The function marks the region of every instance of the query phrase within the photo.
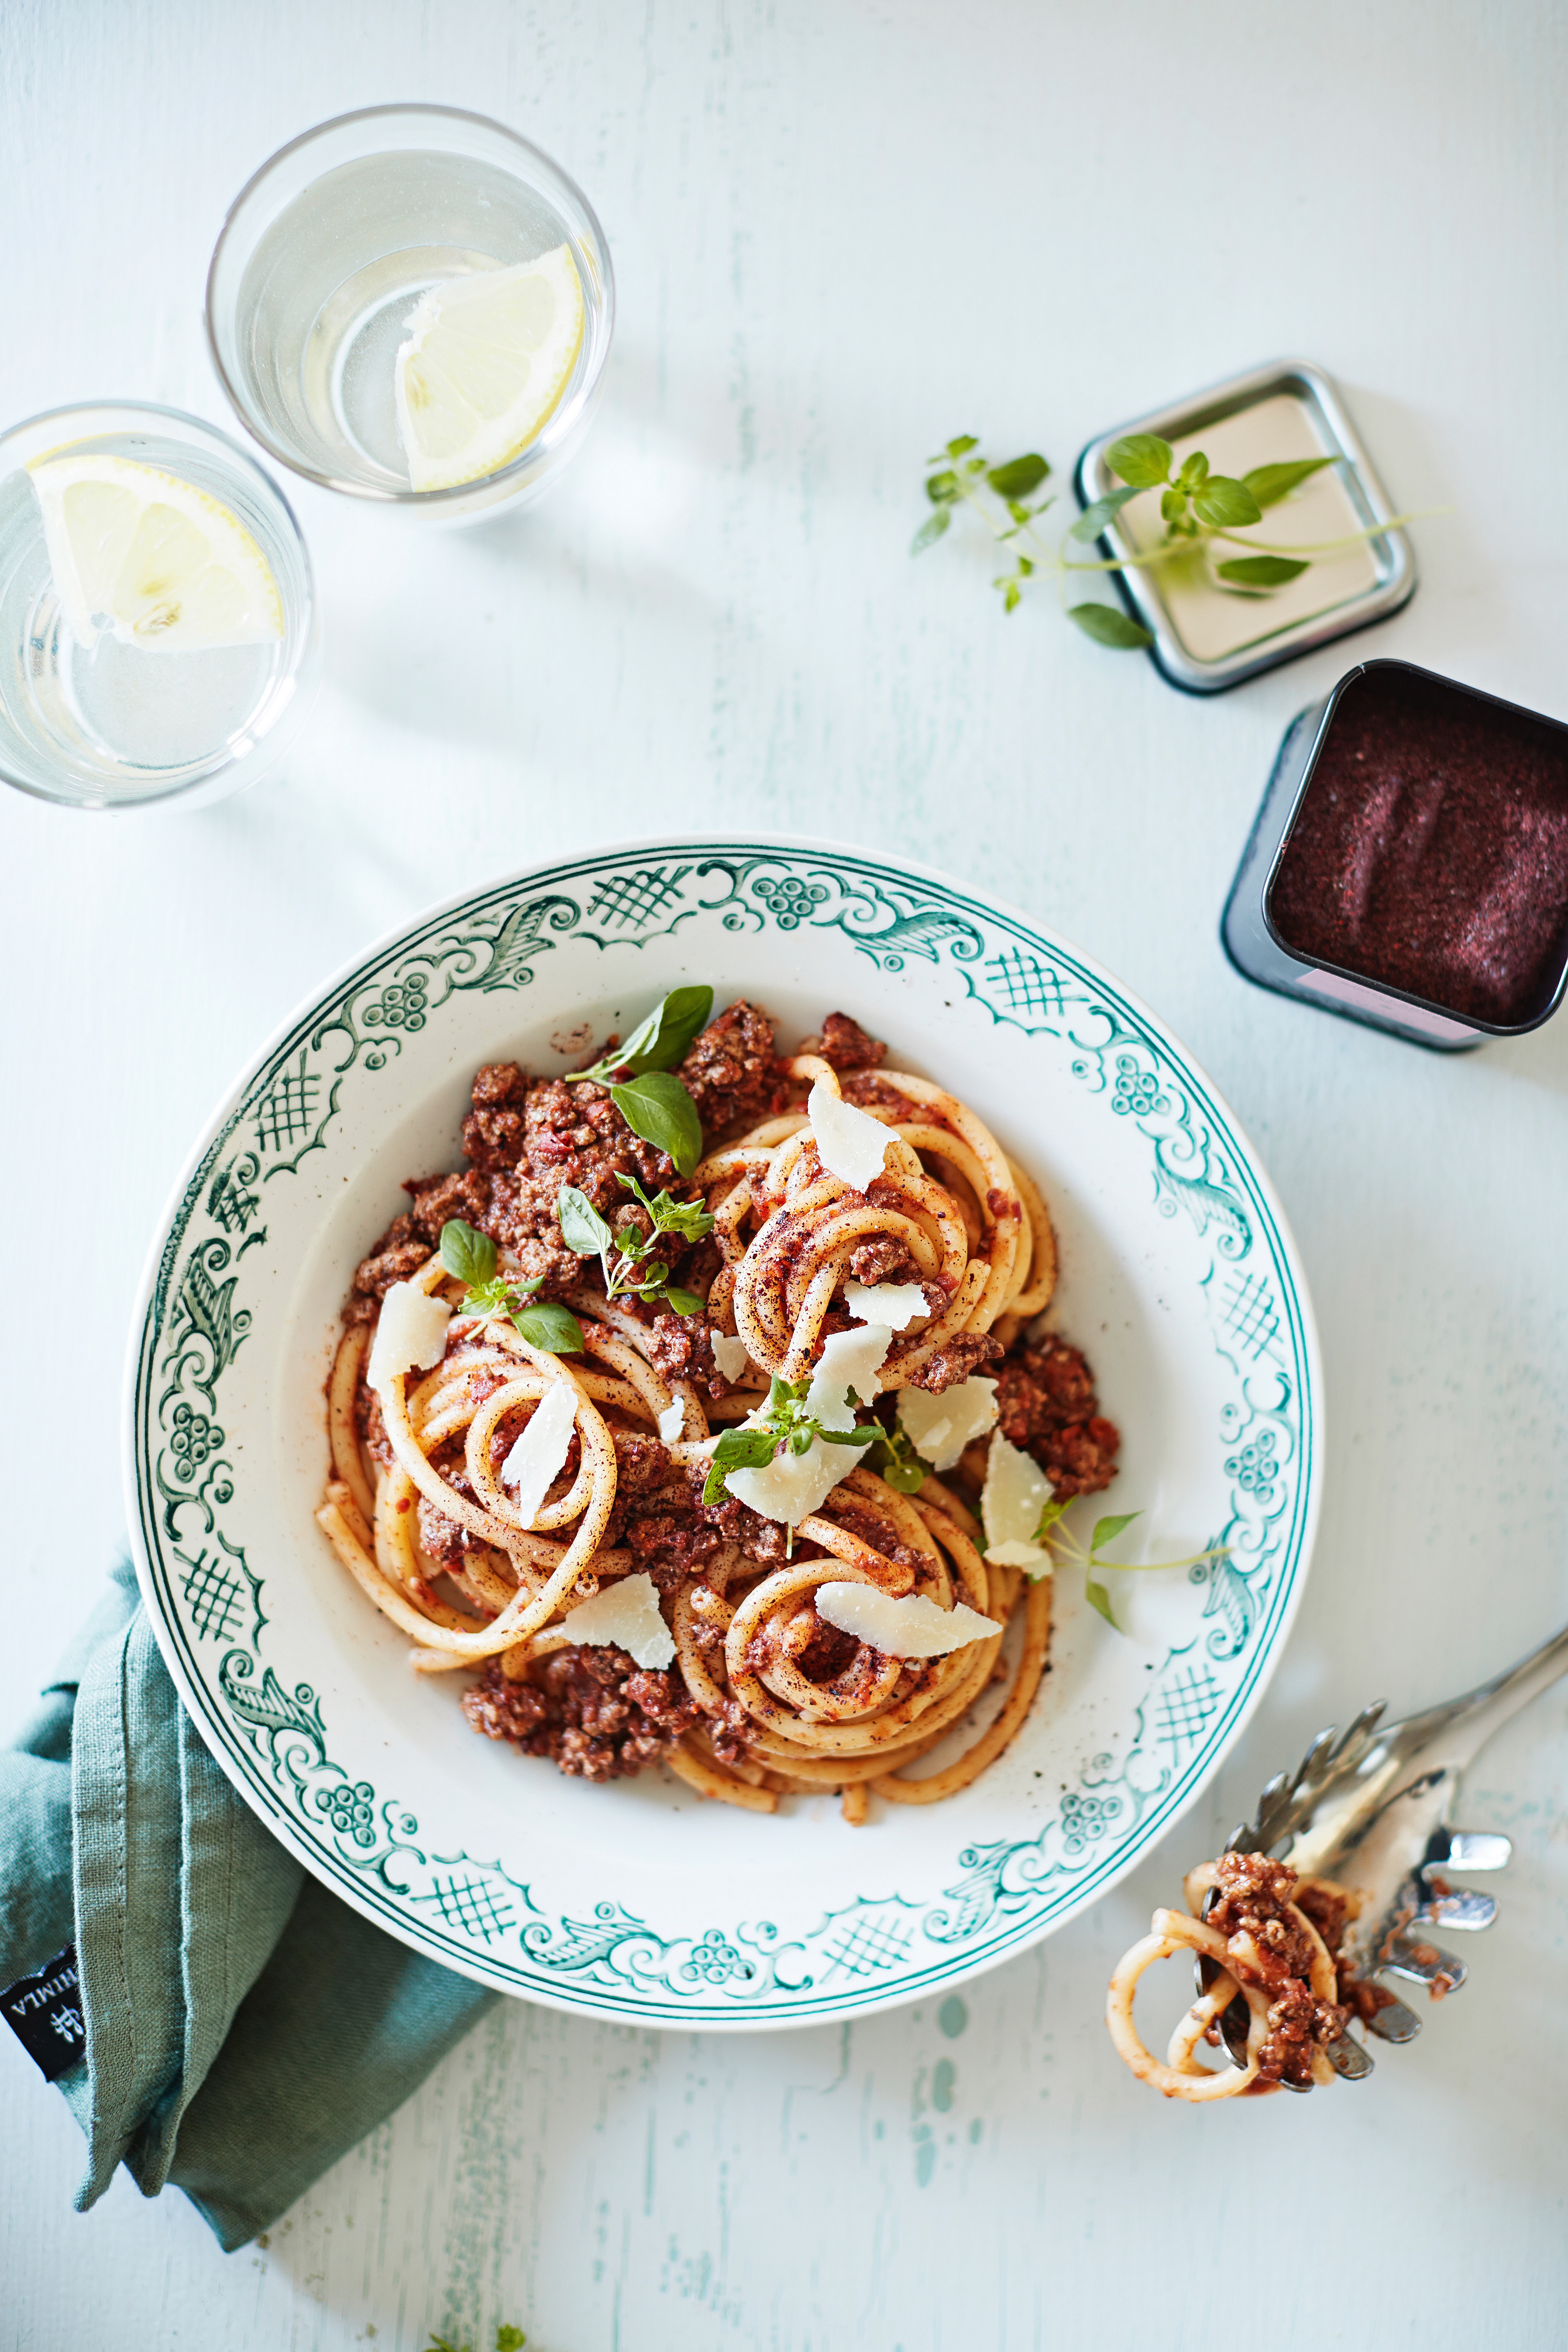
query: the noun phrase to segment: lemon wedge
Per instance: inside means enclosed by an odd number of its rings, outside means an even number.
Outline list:
[[[399,432],[416,492],[456,487],[496,471],[528,446],[558,404],[580,352],[584,327],[581,276],[564,244],[527,263],[477,271],[428,289],[409,319],[409,333],[395,355],[395,392]]]
[[[112,455],[50,456],[27,468],[40,502],[52,574],[72,635],[84,649],[91,649],[107,627],[121,640],[146,650],[184,651],[235,646],[279,639],[284,633],[282,606],[275,579],[258,545],[232,512],[204,491],[158,467]]]

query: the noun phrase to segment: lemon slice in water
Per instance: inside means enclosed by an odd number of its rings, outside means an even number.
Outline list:
[[[582,348],[584,301],[579,272],[564,244],[529,263],[487,269],[446,281],[426,290],[408,321],[409,331],[395,358],[397,423],[415,491],[452,488],[486,476],[511,460],[532,440],[561,398]]]
[[[108,628],[121,640],[147,650],[184,651],[234,646],[279,639],[285,631],[276,581],[258,543],[229,509],[193,485],[151,465],[110,455],[87,454],[39,459],[27,468],[41,504],[51,571],[72,635],[86,649]]]

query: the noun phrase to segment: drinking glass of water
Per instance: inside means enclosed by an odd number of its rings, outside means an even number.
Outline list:
[[[614,282],[603,231],[583,192],[539,150],[500,125],[453,109],[397,104],[340,117],[290,142],[254,176],[230,208],[209,269],[205,321],[217,373],[240,420],[269,454],[318,485],[437,519],[468,519],[539,496],[580,439],[595,405],[613,328]]]
[[[142,404],[100,404],[42,415],[0,436],[0,778],[38,797],[72,807],[108,810],[210,802],[253,781],[277,763],[299,735],[317,677],[319,638],[310,560],[291,509],[264,470],[226,436],[187,415]]]

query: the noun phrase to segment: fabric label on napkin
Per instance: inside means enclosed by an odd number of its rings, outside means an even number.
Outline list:
[[[0,1992],[5,2020],[47,2078],[52,2082],[82,2059],[86,2049],[85,2027],[81,2012],[79,1972],[75,1945],[68,1945],[37,1974],[18,1979]]]

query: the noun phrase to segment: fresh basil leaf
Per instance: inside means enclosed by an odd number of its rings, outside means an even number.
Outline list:
[[[496,1244],[489,1237],[459,1219],[446,1222],[440,1234],[439,1255],[446,1272],[472,1289],[494,1278],[498,1262]]]
[[[1112,1611],[1109,1592],[1103,1584],[1092,1579],[1087,1579],[1084,1596],[1089,1602],[1114,1630],[1120,1633],[1121,1629]]]
[[[1211,476],[1193,494],[1193,506],[1201,521],[1213,527],[1234,528],[1246,526],[1261,520],[1261,509],[1252,492],[1241,482],[1229,478]]]
[[[951,469],[944,469],[928,478],[925,483],[926,493],[931,504],[939,507],[950,504],[961,496],[961,487],[957,474]]]
[[[899,1492],[912,1495],[919,1492],[929,1474],[924,1465],[917,1460],[906,1463],[891,1462],[880,1466],[878,1473],[888,1486]]]
[[[1277,556],[1258,556],[1223,562],[1216,567],[1217,576],[1252,589],[1269,589],[1282,585],[1294,579],[1310,568],[1308,561]]]
[[[1021,601],[1021,590],[1016,578],[994,583],[1003,587],[1005,610],[1008,614],[1016,609]]]
[[[884,1434],[879,1427],[860,1427],[846,1432],[835,1432],[817,1426],[812,1432],[826,1444],[861,1448],[875,1443]]]
[[[1150,633],[1115,606],[1100,603],[1088,603],[1067,608],[1067,616],[1087,635],[1101,645],[1117,649],[1133,649],[1148,646],[1152,640]]]
[[[1172,523],[1181,522],[1186,514],[1187,494],[1180,488],[1169,488],[1163,493],[1161,503],[1162,519]]]
[[[1098,1553],[1102,1545],[1116,1539],[1142,1513],[1135,1511],[1131,1513],[1109,1516],[1101,1518],[1096,1523],[1091,1538],[1090,1549],[1091,1555]]]
[[[668,1155],[680,1175],[690,1176],[701,1156],[702,1138],[700,1120],[690,1095],[676,1076],[666,1070],[651,1069],[626,1083],[610,1087],[611,1099],[634,1132]]]
[[[1241,478],[1245,487],[1253,496],[1261,509],[1279,502],[1293,489],[1321,468],[1336,462],[1332,457],[1320,457],[1315,458],[1268,465],[1251,470]]]
[[[719,1439],[704,1484],[701,1501],[709,1506],[725,1499],[727,1474],[733,1469],[766,1466],[773,1461],[779,1442],[775,1433],[763,1428],[745,1429],[736,1427],[724,1431]]]
[[[978,446],[977,436],[971,435],[963,435],[951,440],[945,445],[946,454],[955,459],[965,456]]]
[[[940,507],[931,513],[912,537],[910,551],[911,555],[917,555],[931,545],[949,529],[952,518],[951,509],[946,507]]]
[[[1190,491],[1201,485],[1209,473],[1209,465],[1205,455],[1200,451],[1190,454],[1184,462],[1177,478],[1179,485]]]
[[[635,1076],[649,1069],[672,1069],[682,1059],[711,1013],[714,991],[709,985],[682,987],[669,992],[606,1063],[614,1069],[629,1068]]]
[[[1090,504],[1069,528],[1067,537],[1080,543],[1089,543],[1100,536],[1123,506],[1141,493],[1139,486],[1130,486],[1110,491]]]
[[[524,2352],[527,2339],[524,2331],[512,2326],[503,2324],[497,2326],[495,2352]]]
[[[1118,440],[1105,455],[1108,467],[1126,483],[1137,488],[1155,487],[1167,481],[1173,456],[1168,442],[1152,435],[1132,435]]]
[[[1039,453],[1029,453],[991,467],[987,474],[988,486],[999,496],[1007,500],[1023,499],[1035,490],[1051,471],[1047,462]]]
[[[557,1215],[563,1237],[568,1248],[582,1257],[599,1256],[608,1252],[616,1241],[610,1227],[581,1190],[573,1186],[563,1186],[557,1198]]]
[[[566,1307],[552,1302],[535,1302],[515,1310],[511,1318],[524,1340],[542,1351],[557,1355],[579,1352],[584,1348],[584,1334],[575,1316]]]
[[[664,1292],[665,1301],[672,1311],[682,1318],[704,1313],[706,1302],[698,1295],[672,1286],[667,1286]]]

